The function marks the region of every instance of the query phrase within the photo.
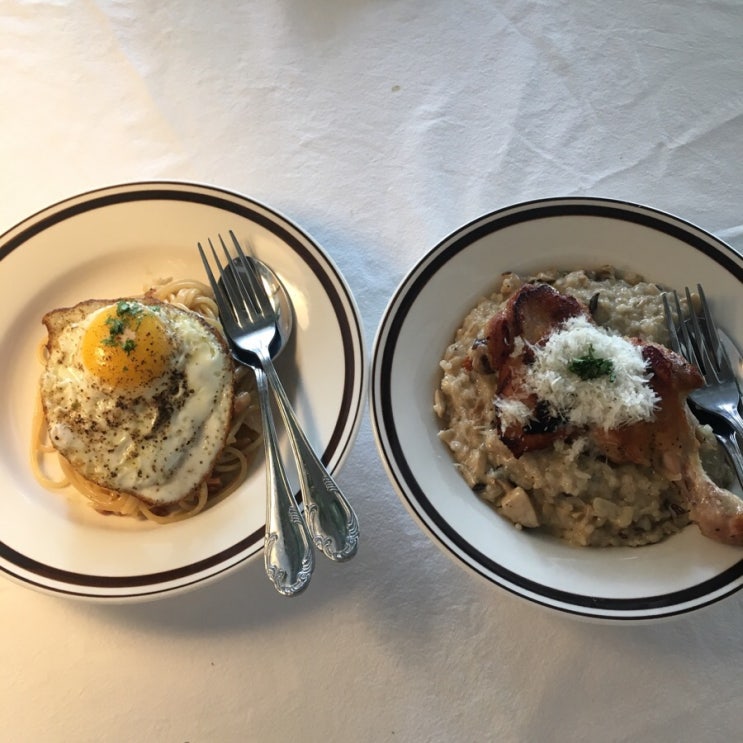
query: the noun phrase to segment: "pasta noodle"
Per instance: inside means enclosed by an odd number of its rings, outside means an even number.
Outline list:
[[[237,367],[235,371],[233,416],[225,445],[210,475],[195,493],[171,506],[152,506],[136,496],[102,487],[83,478],[49,442],[47,424],[39,396],[33,416],[31,450],[32,470],[38,482],[47,489],[58,490],[71,486],[86,498],[96,510],[102,513],[141,518],[162,524],[186,519],[219,502],[236,490],[247,477],[250,465],[261,444],[260,414],[256,402],[254,377],[246,367]],[[177,280],[166,279],[157,281],[146,290],[149,295],[183,309],[197,312],[219,331],[223,332],[218,319],[218,310],[210,287],[199,281],[187,279]],[[62,474],[58,477],[49,476],[45,465],[49,463],[49,458],[56,458]],[[42,343],[39,350],[39,361],[45,364],[46,344]]]

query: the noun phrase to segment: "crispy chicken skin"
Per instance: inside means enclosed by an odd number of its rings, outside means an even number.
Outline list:
[[[504,308],[493,317],[487,326],[486,335],[490,366],[498,375],[497,394],[503,397],[521,401],[535,412],[535,419],[526,427],[516,424],[505,425],[502,432],[502,440],[517,457],[528,451],[546,448],[556,440],[567,436],[571,429],[567,426],[544,415],[536,397],[523,389],[520,383],[524,367],[534,361],[530,345],[536,345],[546,340],[553,331],[569,318],[581,315],[589,316],[586,308],[577,299],[560,293],[548,284],[526,284],[511,296]],[[519,337],[524,343],[517,344]]]
[[[693,428],[689,427],[685,401],[688,393],[704,384],[700,372],[674,352],[660,345],[632,340],[642,351],[642,355],[651,373],[650,384],[660,400],[653,420],[640,422],[608,430],[597,428],[590,431],[590,435],[597,447],[612,461],[618,463],[631,463],[652,467],[672,481],[681,481],[684,461],[693,445],[691,439],[696,442]]]
[[[515,348],[517,338],[521,337],[526,343],[536,344],[546,339],[558,326],[569,318],[583,314],[589,316],[588,312],[584,305],[574,298],[560,293],[548,284],[525,284],[511,296],[505,306],[490,321],[486,329],[488,348],[492,367],[498,370],[501,378],[507,374],[508,361]]]
[[[632,339],[640,348],[651,375],[650,382],[660,401],[653,419],[609,430],[594,426],[586,432],[600,452],[615,464],[631,463],[654,468],[677,485],[693,521],[704,535],[719,542],[743,546],[743,500],[712,482],[701,466],[695,421],[685,401],[689,393],[704,383],[699,371],[679,355],[661,345]],[[590,317],[587,308],[575,299],[559,293],[548,284],[522,286],[489,322],[486,331],[490,365],[497,378],[497,395],[519,400],[538,413],[539,401],[519,386],[524,366],[533,362],[528,345],[541,343],[568,318],[583,314]],[[539,420],[538,414],[536,424],[530,423],[526,428],[512,423],[502,429],[501,438],[516,457],[527,451],[548,447],[557,439],[577,432],[562,422]],[[519,345],[516,339],[520,337],[527,343]]]

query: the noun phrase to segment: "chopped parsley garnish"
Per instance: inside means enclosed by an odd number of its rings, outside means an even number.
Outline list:
[[[120,300],[117,304],[117,316],[123,318],[128,316],[131,317],[135,317],[142,313],[142,308],[140,305],[124,300]]]
[[[122,334],[125,328],[125,324],[120,318],[116,317],[108,317],[106,320],[106,324],[109,328],[110,335],[113,336]]]
[[[613,361],[595,356],[593,345],[591,343],[588,347],[586,355],[571,360],[568,364],[568,370],[580,377],[584,381],[598,378],[607,375],[612,383],[616,377]]]
[[[139,304],[120,299],[116,306],[116,317],[108,317],[105,322],[109,329],[109,335],[100,342],[104,345],[114,347],[121,347],[124,352],[128,354],[136,348],[136,343],[134,339],[130,337],[123,337],[127,330],[136,331],[136,325],[132,329],[132,325],[142,312],[142,308]]]

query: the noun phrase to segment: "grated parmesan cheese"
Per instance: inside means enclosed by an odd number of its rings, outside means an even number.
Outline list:
[[[497,395],[494,400],[494,404],[498,414],[499,427],[502,435],[511,424],[525,426],[532,417],[532,411],[525,403],[519,400]]]
[[[584,316],[569,318],[541,347],[534,346],[535,362],[524,370],[524,388],[548,404],[551,414],[577,426],[598,426],[608,430],[642,421],[652,420],[659,399],[649,384],[650,376],[640,348],[626,339],[594,324]],[[610,360],[613,366],[613,374],[585,380],[567,368],[572,360],[585,356],[591,348],[597,358]],[[524,412],[507,405],[508,414],[513,417]],[[502,410],[504,406],[501,399],[496,402]]]

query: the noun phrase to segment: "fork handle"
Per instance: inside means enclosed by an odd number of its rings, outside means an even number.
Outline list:
[[[743,442],[743,420],[739,412],[737,404],[731,404],[721,411],[722,415],[729,423],[740,438],[741,442]]]
[[[311,540],[288,481],[280,456],[270,404],[268,385],[263,371],[258,368],[255,372],[256,383],[263,422],[265,451],[267,467],[266,531],[264,541],[264,561],[266,573],[278,592],[285,596],[294,596],[306,588],[310,580],[314,566],[314,557]]]
[[[263,360],[263,367],[278,404],[279,410],[286,426],[293,451],[297,462],[302,494],[305,506],[304,515],[316,547],[329,559],[339,562],[347,560],[354,556],[358,550],[359,532],[358,519],[353,509],[317,455],[300,426],[280,379],[270,359],[266,356]]]
[[[731,429],[727,433],[716,433],[715,436],[727,453],[731,463],[733,466],[739,483],[743,486],[743,454],[736,438],[735,430]]]
[[[743,420],[739,412],[737,404],[732,403],[719,407],[716,416],[727,424],[724,428],[713,427],[717,440],[724,447],[729,459],[735,470],[738,481],[743,485],[743,453],[741,449],[743,442]]]

